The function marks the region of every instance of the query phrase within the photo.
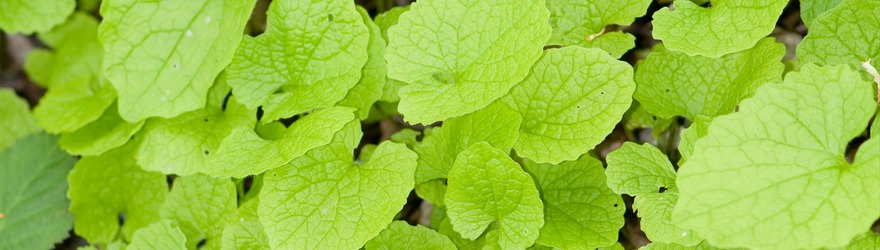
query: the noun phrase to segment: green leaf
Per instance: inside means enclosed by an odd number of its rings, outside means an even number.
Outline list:
[[[655,140],[661,138],[661,134],[669,129],[672,124],[677,118],[662,118],[649,112],[639,102],[634,101],[629,110],[624,115],[623,122],[624,120],[624,127],[626,131],[633,132],[638,129],[651,129],[651,133]]]
[[[590,48],[608,48],[612,45],[614,49],[608,50],[616,59],[628,50],[634,47],[634,36],[620,32],[605,33],[605,26],[614,24],[619,25],[629,25],[637,18],[645,14],[651,0],[630,0],[608,1],[592,0],[588,1],[576,0],[546,0],[546,6],[550,12],[550,23],[553,28],[551,37],[547,44],[564,45],[578,45]],[[595,43],[596,39],[609,41],[608,42]],[[610,41],[621,42],[628,40],[628,43],[611,43]],[[608,40],[602,38],[610,35],[614,37]]]
[[[15,92],[10,89],[0,88],[0,114],[3,114],[3,118],[0,121],[0,151],[3,151],[13,145],[18,139],[37,132],[41,130],[37,124],[33,116],[30,112],[28,103],[23,99],[17,96]]]
[[[822,65],[830,65],[847,64],[861,71],[863,68],[862,63],[868,61],[876,68],[880,68],[880,43],[875,42],[880,39],[880,32],[874,32],[880,29],[880,2],[867,0],[842,0],[838,6],[817,17],[810,25],[810,32],[797,47],[797,56],[801,64],[814,63]],[[864,71],[864,76],[869,76]]]
[[[497,245],[502,249],[521,249],[532,245],[539,236],[539,231],[545,223],[542,202],[533,180],[518,164],[509,158],[507,153],[493,147],[485,142],[479,142],[459,154],[449,174],[448,189],[445,199],[448,215],[455,230],[461,234],[463,238],[474,240],[481,236],[491,224],[496,224],[499,231],[497,237],[491,237],[490,242]]]
[[[679,149],[681,157],[678,164],[681,165],[690,157],[694,150],[694,146],[697,140],[707,135],[709,126],[713,119],[712,117],[698,115],[688,128],[682,131],[679,145]]]
[[[170,221],[166,220],[162,220],[154,223],[135,232],[131,242],[125,249],[128,250],[137,250],[142,249],[146,250],[163,249],[167,249],[171,250],[176,249],[186,249],[186,237],[179,227]]]
[[[512,148],[516,139],[522,118],[515,111],[511,110],[504,104],[495,103],[485,108],[464,116],[449,119],[444,122],[442,127],[434,129],[430,135],[426,135],[422,142],[414,147],[414,151],[419,154],[418,167],[415,175],[416,183],[422,183],[434,179],[446,177],[458,154],[478,142],[487,142],[493,146],[507,152]]]
[[[356,10],[353,1],[315,1],[281,0],[272,2],[269,7],[266,31],[256,38],[245,37],[232,63],[227,70],[229,82],[240,101],[252,110],[261,105],[265,112],[262,121],[268,122],[296,115],[317,108],[329,107],[343,99],[348,91],[357,84],[361,76],[361,71],[368,59],[369,30]]]
[[[0,153],[0,210],[0,249],[32,249],[37,248],[47,249],[52,248],[54,244],[68,237],[68,232],[72,226],[73,218],[67,211],[69,201],[65,195],[67,188],[66,175],[75,161],[57,146],[57,138],[43,133],[37,133],[18,140],[13,147]]]
[[[438,232],[445,235],[453,241],[457,247],[461,250],[478,250],[482,249],[486,244],[486,237],[481,237],[475,240],[470,240],[463,238],[459,233],[454,230],[450,220],[447,216],[444,219],[440,221],[438,228]]]
[[[350,109],[335,107],[314,112],[299,119],[295,122],[281,135],[275,139],[267,139],[260,137],[251,127],[239,127],[233,128],[229,136],[223,139],[214,156],[210,158],[210,163],[203,171],[209,175],[220,177],[231,177],[242,178],[248,175],[254,175],[283,165],[315,148],[326,145],[332,141],[333,136],[345,126],[358,123]]]
[[[618,242],[611,246],[607,247],[598,248],[598,250],[625,250],[625,248]]]
[[[363,120],[367,118],[373,103],[377,101],[382,95],[386,79],[387,66],[383,56],[385,51],[386,42],[382,37],[378,26],[372,20],[366,10],[358,5],[357,10],[369,31],[369,42],[367,46],[368,56],[366,63],[361,70],[361,77],[358,83],[353,86],[348,92],[344,99],[338,102],[337,105],[344,106],[353,107],[358,109],[355,113],[359,120]]]
[[[397,24],[401,15],[402,14],[410,10],[410,5],[400,7],[402,6],[395,7],[375,17],[375,22],[379,28],[382,36],[385,41],[388,41],[387,31],[391,27]],[[401,99],[398,95],[399,89],[406,85],[406,83],[398,80],[392,79],[386,76],[385,85],[383,86],[382,95],[379,100],[387,102],[397,102]]]
[[[876,115],[874,121],[873,119],[872,125],[869,130],[869,133],[871,137],[880,137],[880,115]]]
[[[714,245],[721,247],[777,248],[804,248],[841,247],[869,227],[880,215],[880,188],[880,143],[880,139],[872,138],[861,145],[853,163],[847,162],[844,155],[848,142],[863,133],[876,108],[872,83],[862,80],[858,73],[846,66],[820,67],[810,64],[801,68],[801,72],[790,72],[783,83],[766,84],[758,90],[754,97],[743,101],[737,113],[715,118],[710,125],[708,135],[697,141],[693,154],[681,168],[677,184],[682,193],[672,217],[684,227],[693,229]]]
[[[558,165],[544,164],[536,164],[529,161],[524,162],[526,169],[533,177],[541,194],[544,207],[544,215],[545,225],[540,229],[540,237],[535,242],[561,249],[593,249],[600,247],[609,246],[617,242],[618,231],[625,224],[623,215],[626,209],[621,196],[615,193],[607,187],[603,166],[600,161],[585,154],[575,161],[564,162]]]
[[[6,33],[21,33],[28,34],[47,31],[53,27],[64,22],[73,11],[76,4],[75,0],[4,0],[0,5],[0,9],[3,9],[4,14],[0,16],[0,30]]]
[[[832,9],[838,5],[842,0],[800,0],[800,15],[803,21],[808,27],[812,27],[811,24],[817,17]]]
[[[268,237],[258,216],[258,209],[259,199],[255,198],[246,202],[240,206],[230,222],[224,229],[222,237],[222,249],[269,249]]]
[[[845,248],[848,250],[853,250],[872,249],[876,249],[880,248],[880,234],[873,232],[868,232],[858,237],[850,243],[851,244]]]
[[[688,246],[697,245],[701,240],[693,231],[681,228],[672,221],[672,213],[678,198],[678,190],[675,185],[676,175],[672,165],[664,154],[657,148],[648,144],[641,145],[630,142],[625,142],[622,147],[608,154],[607,158],[608,166],[605,171],[608,181],[608,186],[618,194],[627,194],[635,196],[633,207],[640,219],[641,228],[653,242],[673,243]]]
[[[716,58],[697,56],[689,56],[684,53],[665,49],[662,45],[655,46],[648,58],[638,64],[634,80],[638,85],[634,97],[650,112],[662,118],[670,118],[676,115],[681,115],[692,120],[699,115],[716,116],[733,112],[740,101],[752,95],[759,86],[767,82],[777,82],[781,80],[785,65],[780,61],[785,54],[784,45],[774,42],[773,38],[767,38],[759,41],[754,48]]]
[[[676,0],[674,4],[675,10],[665,8],[653,13],[653,36],[657,39],[663,40],[664,44],[672,51],[678,51],[691,55],[696,55],[714,58],[751,48],[762,38],[770,34],[775,27],[778,18],[787,4],[788,0],[723,0],[711,1],[711,7],[704,8],[688,0]]]
[[[117,111],[117,105],[113,105],[106,110],[102,116],[95,121],[75,131],[61,134],[59,144],[69,153],[73,155],[100,155],[108,150],[122,146],[128,142],[132,136],[140,130],[144,123],[144,120],[134,123],[130,123],[124,120]]]
[[[408,225],[405,221],[394,221],[376,237],[365,244],[365,249],[369,250],[376,249],[422,249],[426,250],[433,249],[442,249],[453,250],[458,249],[454,243],[446,236],[426,227],[420,225],[412,226]]]
[[[186,237],[186,246],[190,249],[196,249],[200,241],[205,241],[204,246],[209,249],[219,249],[222,244],[223,229],[235,211],[237,206],[236,188],[233,182],[226,178],[215,178],[199,174],[176,178],[172,189],[166,198],[160,213],[163,219],[172,220],[179,224],[182,231]]]
[[[453,117],[464,115],[485,107],[507,93],[509,89],[525,78],[534,62],[540,57],[543,46],[549,37],[551,29],[548,23],[549,13],[544,6],[544,1],[490,0],[435,0],[413,3],[410,11],[402,15],[399,23],[388,30],[389,43],[386,55],[389,77],[410,83],[400,89],[400,111],[407,122],[427,124]]]
[[[170,119],[154,118],[148,121],[141,133],[144,137],[144,142],[138,154],[138,164],[146,170],[185,176],[197,173],[210,173],[209,167],[211,160],[216,154],[222,140],[236,128],[252,128],[256,122],[255,112],[237,103],[234,96],[226,100],[225,111],[221,102],[230,89],[222,83],[218,83],[211,92],[224,93],[216,99],[208,100],[209,104],[203,109],[192,111]]]
[[[627,52],[635,47],[636,38],[634,35],[620,31],[611,32],[605,33],[590,40],[585,40],[579,45],[588,48],[597,48],[605,51],[614,58],[619,58]]]
[[[621,194],[640,195],[653,193],[657,193],[659,189],[670,189],[675,187],[676,174],[674,169],[667,157],[657,148],[647,143],[641,145],[631,142],[625,142],[620,148],[611,152],[607,156],[608,167],[605,172],[608,180],[608,186],[616,193]]]
[[[641,250],[719,250],[719,248],[714,247],[710,245],[707,242],[703,241],[699,244],[694,246],[687,246],[679,244],[671,243],[653,242],[639,249]]]
[[[258,213],[267,233],[272,248],[293,249],[321,249],[325,248],[354,249],[362,246],[386,227],[404,204],[414,184],[413,179],[417,155],[408,149],[403,144],[386,142],[379,145],[368,163],[358,164],[353,162],[352,151],[357,145],[362,134],[358,123],[351,123],[335,136],[331,144],[314,149],[284,166],[266,173]]]
[[[644,194],[635,197],[634,202],[632,206],[640,219],[640,229],[654,242],[659,242],[675,244],[686,246],[694,246],[704,239],[692,230],[683,228],[673,220],[673,214],[679,194],[677,189],[673,188],[661,193],[656,192]]]
[[[204,106],[207,93],[215,78],[231,61],[236,48],[241,40],[242,34],[254,4],[253,0],[231,0],[163,1],[107,0],[102,3],[101,13],[103,20],[99,28],[98,36],[104,46],[104,73],[118,92],[120,113],[126,121],[135,122],[150,117],[160,117],[169,118]]]
[[[114,149],[97,156],[85,156],[78,162],[68,176],[70,187],[68,194],[71,200],[70,211],[75,217],[74,227],[76,234],[84,238],[93,244],[108,244],[120,238],[127,240],[131,239],[133,232],[154,222],[159,220],[159,210],[168,191],[168,186],[164,175],[153,172],[146,172],[135,164],[135,154],[137,143],[130,143],[123,147]],[[124,218],[123,226],[119,226],[119,218]]]
[[[445,206],[444,198],[447,191],[446,181],[442,179],[435,179],[429,181],[423,182],[416,185],[414,190],[419,197],[435,206]]]
[[[376,16],[374,21],[380,29],[383,40],[388,41],[388,37],[387,33],[389,28],[397,24],[401,15],[409,11],[410,9],[410,5],[405,6],[400,6],[394,7]]]
[[[50,133],[72,132],[98,119],[116,98],[116,93],[112,85],[102,79],[101,62],[103,51],[97,37],[98,21],[93,17],[85,13],[77,12],[72,15],[70,21],[59,26],[46,33],[41,33],[40,38],[54,49],[36,49],[41,52],[28,54],[24,68],[29,76],[40,76],[35,80],[42,81],[42,86],[47,86],[48,90],[34,109],[34,115],[38,123]]]
[[[613,129],[630,106],[635,88],[635,84],[632,80],[632,69],[627,63],[619,61],[600,50],[577,47],[548,50],[532,69],[528,77],[510,90],[510,95],[502,100],[524,117],[519,130],[519,137],[513,146],[519,156],[541,163],[555,163],[574,160],[600,143]]]
[[[391,135],[389,140],[393,142],[402,143],[406,145],[411,148],[412,148],[419,144],[418,137],[422,135],[422,132],[407,128],[404,128],[399,131]]]

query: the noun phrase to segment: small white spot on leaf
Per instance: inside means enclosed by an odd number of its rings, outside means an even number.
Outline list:
[[[193,32],[191,30],[187,30],[186,32],[186,36],[188,37],[192,37],[193,36]]]
[[[212,17],[207,17],[206,16],[205,21],[206,24],[210,23],[212,19],[210,18]]]

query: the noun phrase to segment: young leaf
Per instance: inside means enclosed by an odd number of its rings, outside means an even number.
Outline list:
[[[359,6],[356,9],[360,15],[364,24],[368,27],[370,40],[367,46],[368,56],[368,60],[361,70],[361,77],[358,83],[353,86],[342,100],[337,103],[337,105],[357,108],[356,115],[360,120],[366,119],[374,102],[380,98],[385,84],[387,67],[383,56],[385,51],[386,42],[382,37],[378,26],[374,23],[365,9]]]
[[[209,175],[220,177],[231,177],[242,178],[248,175],[253,175],[279,167],[304,154],[310,150],[330,143],[334,134],[348,124],[357,122],[350,108],[334,107],[316,111],[299,119],[295,122],[280,135],[273,139],[267,139],[260,137],[251,127],[235,127],[229,135],[224,138],[216,152],[210,159],[209,164],[203,171]]]
[[[542,48],[549,37],[551,29],[548,23],[549,13],[544,6],[544,0],[530,1],[504,0],[433,0],[413,3],[411,9],[400,17],[400,22],[388,30],[389,44],[385,58],[388,62],[388,77],[410,83],[400,89],[401,102],[399,108],[405,120],[411,123],[430,124],[434,122],[471,113],[486,106],[507,93],[509,89],[526,77],[528,70],[540,56]]]
[[[142,249],[146,250],[163,249],[186,249],[186,237],[179,227],[172,222],[167,220],[162,220],[154,223],[135,232],[131,242],[125,249],[128,250],[138,250]]]
[[[687,246],[679,244],[671,243],[653,242],[639,249],[641,250],[721,250],[721,249],[714,247],[710,245],[707,242],[703,241],[699,244],[694,246]]]
[[[459,154],[449,174],[448,189],[445,201],[449,217],[453,227],[463,238],[474,240],[481,236],[491,224],[498,224],[498,235],[487,241],[504,249],[521,249],[532,245],[539,235],[539,231],[544,225],[544,207],[531,177],[521,169],[517,163],[510,159],[507,153],[493,147],[485,142],[479,142]]]
[[[412,187],[417,155],[401,144],[387,142],[380,144],[367,163],[359,164],[353,162],[352,151],[357,145],[362,134],[357,123],[351,123],[336,134],[332,143],[315,149],[284,166],[266,173],[258,210],[259,217],[265,228],[272,248],[295,249],[316,249],[331,248],[350,249],[359,248],[385,228],[404,204]]]
[[[142,131],[144,140],[138,154],[138,164],[148,171],[153,171],[184,176],[199,173],[206,173],[212,157],[216,156],[222,140],[231,133],[234,128],[252,128],[256,122],[255,112],[238,103],[235,97],[226,98],[225,111],[222,104],[230,89],[225,83],[217,82],[209,94],[208,104],[203,109],[192,111],[170,119],[154,118],[149,120]]]
[[[847,64],[861,71],[863,68],[862,63],[868,61],[876,68],[880,68],[880,43],[876,42],[880,39],[880,23],[880,1],[864,0],[842,0],[838,6],[817,17],[814,22],[810,24],[811,29],[809,33],[797,48],[797,54],[800,64],[812,63],[827,65]]]
[[[448,217],[443,217],[438,226],[438,230],[441,234],[445,235],[452,240],[459,249],[464,250],[474,250],[483,249],[486,244],[486,237],[480,237],[475,240],[469,240],[462,237],[459,233],[454,230],[450,220]],[[483,235],[489,235],[488,231],[487,233]],[[443,213],[445,216],[445,211]],[[490,230],[492,230],[490,225]]]
[[[69,15],[73,12],[76,4],[76,0],[3,0],[2,5],[3,15],[0,15],[0,30],[6,33],[21,33],[28,34],[47,31],[53,27],[64,22]]]
[[[703,239],[692,230],[681,227],[673,220],[673,212],[679,197],[679,192],[676,188],[672,188],[661,193],[657,192],[639,195],[635,197],[632,207],[636,210],[640,221],[640,229],[654,242],[658,242],[682,245],[683,246],[693,246],[699,244]]]
[[[161,211],[161,218],[175,221],[186,236],[186,247],[194,250],[200,241],[204,241],[204,247],[211,249],[218,249],[222,244],[223,229],[233,214],[237,206],[235,185],[229,179],[208,177],[200,174],[175,178],[172,189],[166,198]]]
[[[880,234],[873,232],[868,232],[854,239],[846,249],[849,250],[877,249],[880,248]]]
[[[254,5],[254,0],[221,0],[163,1],[109,0],[102,3],[101,14],[104,19],[99,27],[98,36],[104,46],[104,73],[118,93],[120,115],[128,122],[137,122],[149,117],[173,117],[185,112],[195,110],[204,106],[207,93],[215,78],[230,62],[242,36],[242,32]]]
[[[76,234],[84,238],[93,244],[104,244],[112,242],[120,235],[125,240],[131,239],[133,232],[154,222],[159,220],[159,210],[168,191],[168,186],[164,175],[153,172],[146,172],[135,164],[135,154],[137,143],[132,142],[123,147],[114,149],[97,156],[85,156],[78,162],[68,176],[70,187],[68,194],[71,200],[70,211],[75,217],[74,227]]]
[[[715,118],[710,125],[708,135],[697,141],[693,154],[681,168],[677,184],[682,193],[672,217],[684,227],[693,229],[714,245],[721,247],[778,248],[804,248],[841,247],[870,226],[880,215],[880,169],[880,139],[871,138],[860,146],[854,162],[848,163],[844,155],[848,142],[863,132],[877,107],[872,84],[863,80],[858,73],[846,66],[820,67],[808,63],[798,72],[789,73],[783,83],[763,85],[753,97],[742,102],[739,112]]]
[[[674,4],[675,10],[665,8],[658,11],[653,15],[653,37],[662,40],[671,51],[679,51],[692,56],[696,55],[714,58],[727,54],[752,48],[760,39],[770,34],[788,1],[784,0],[723,0],[711,1],[711,7],[703,8],[688,0],[676,0]]]
[[[618,231],[625,224],[623,215],[626,209],[621,196],[615,193],[607,186],[603,167],[600,161],[587,155],[583,155],[575,161],[564,162],[558,165],[544,164],[537,164],[530,161],[525,162],[526,169],[534,178],[540,192],[544,207],[544,213],[545,225],[541,228],[539,237],[535,242],[548,246],[561,249],[594,249],[598,247],[609,246],[617,241]]]
[[[656,193],[661,189],[670,189],[675,187],[676,174],[674,169],[667,157],[657,148],[648,144],[641,145],[631,142],[625,142],[620,148],[609,153],[607,157],[608,166],[605,172],[608,180],[608,185],[615,193],[622,194],[638,195]]]
[[[356,85],[361,77],[361,70],[367,61],[368,55],[367,49],[370,38],[369,32],[361,17],[356,10],[352,1],[339,0],[317,1],[281,0],[270,3],[266,32],[255,38],[245,37],[227,71],[229,83],[238,99],[249,108],[254,109],[261,105],[265,112],[262,121],[268,122],[296,115],[317,108],[329,107],[343,99],[351,88]]]
[[[426,227],[420,225],[412,226],[408,225],[405,221],[394,221],[376,237],[366,243],[365,250],[382,249],[420,249],[429,250],[438,249],[453,250],[458,249],[454,243],[446,236]]]
[[[688,128],[682,131],[680,140],[679,145],[679,149],[681,156],[679,163],[681,166],[690,156],[694,150],[694,146],[697,140],[707,135],[709,126],[713,119],[712,117],[698,115]]]
[[[397,24],[401,15],[402,14],[410,10],[410,5],[399,7],[395,7],[375,17],[375,22],[379,28],[384,41],[388,41],[387,31],[391,27]],[[400,88],[406,85],[406,82],[404,82],[390,78],[386,76],[385,84],[382,91],[382,95],[379,100],[387,102],[398,102],[400,98],[398,94]]]
[[[872,137],[880,137],[880,115],[877,115],[873,121],[871,126],[869,130],[869,135]]]
[[[684,53],[665,49],[662,44],[655,47],[647,59],[638,64],[634,80],[638,85],[634,97],[650,112],[664,118],[680,115],[692,120],[698,115],[715,116],[733,112],[740,101],[752,95],[759,86],[767,82],[780,82],[785,67],[781,60],[785,53],[784,45],[774,42],[773,38],[767,38],[759,41],[754,48],[716,58],[697,56],[689,56]]]
[[[230,222],[224,229],[222,237],[222,248],[231,250],[236,249],[270,249],[267,235],[259,219],[257,210],[259,202],[259,198],[255,198],[246,202],[240,206]]]
[[[612,35],[611,41],[622,42],[628,39],[629,43],[615,43],[614,46],[622,46],[623,48],[608,50],[616,59],[628,50],[634,47],[635,36],[620,32],[604,33],[605,26],[610,24],[627,25],[633,22],[636,17],[643,16],[652,0],[624,0],[612,1],[590,0],[586,1],[580,0],[546,0],[546,6],[550,12],[550,23],[553,28],[548,44],[569,45],[578,45],[590,48],[600,48],[607,47],[613,43],[592,43],[597,39]]]
[[[528,77],[510,90],[509,96],[501,99],[524,117],[519,130],[519,137],[513,146],[519,156],[541,163],[557,163],[576,159],[604,140],[630,106],[635,88],[635,84],[632,80],[632,69],[627,63],[616,60],[603,51],[576,47],[548,50],[532,69]]]
[[[108,150],[122,146],[128,142],[132,136],[140,130],[144,123],[143,120],[133,123],[129,123],[122,118],[117,110],[117,105],[113,105],[106,110],[102,116],[95,121],[75,131],[61,134],[59,144],[69,153],[73,155],[100,155]]]
[[[34,115],[38,123],[49,133],[72,132],[98,119],[116,98],[116,93],[111,84],[103,80],[101,69],[102,49],[97,37],[98,21],[88,14],[77,12],[72,15],[70,21],[59,26],[46,33],[40,33],[39,38],[54,49],[36,49],[40,52],[28,54],[24,67],[27,73],[49,89],[34,109]]]
[[[812,27],[812,23],[815,19],[821,15],[837,6],[842,0],[800,0],[800,15],[804,23],[808,27]]]
[[[59,242],[68,236],[68,232],[72,226],[73,218],[67,211],[69,201],[65,194],[67,188],[66,175],[75,161],[57,146],[57,138],[44,133],[37,133],[18,140],[13,147],[0,153],[0,210],[0,249],[27,249],[38,248],[47,249],[52,248],[53,243]]]
[[[522,119],[519,114],[511,110],[505,104],[495,103],[483,109],[467,115],[446,120],[442,127],[435,129],[423,139],[422,143],[415,146],[414,151],[419,154],[418,167],[415,176],[416,184],[439,178],[446,178],[447,174],[452,167],[457,155],[475,143],[484,141],[497,148],[507,152],[511,149],[518,136],[517,130],[520,126]]]
[[[676,175],[672,165],[664,154],[658,149],[648,144],[639,145],[631,142],[626,142],[618,149],[608,154],[607,158],[608,166],[605,171],[608,179],[608,186],[615,192],[620,194],[624,193],[635,196],[633,207],[640,219],[641,228],[653,242],[673,243],[688,246],[697,245],[702,239],[690,230],[684,229],[672,222],[672,213],[678,198],[678,190],[675,185]]]
[[[0,151],[4,151],[15,143],[18,139],[40,131],[40,128],[37,124],[32,114],[30,113],[28,103],[24,100],[18,97],[15,92],[10,89],[2,88],[0,91],[0,114],[4,114],[0,121]]]
[[[434,179],[432,180],[416,184],[414,190],[419,197],[425,201],[431,203],[435,207],[441,207],[445,206],[444,198],[447,191],[446,181],[442,179]]]
[[[580,45],[589,48],[597,48],[605,51],[614,58],[619,58],[627,52],[635,47],[636,38],[634,35],[620,31],[614,31],[605,33],[590,40],[586,40]]]

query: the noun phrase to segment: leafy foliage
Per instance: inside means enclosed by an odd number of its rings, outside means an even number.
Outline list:
[[[654,47],[651,54],[639,64],[635,79],[638,86],[634,96],[646,110],[663,118],[669,118],[678,115],[694,120],[698,115],[715,116],[732,112],[740,101],[752,95],[758,87],[765,83],[781,80],[784,66],[780,61],[785,53],[784,46],[774,42],[772,38],[761,39],[752,49],[725,55],[719,58],[711,58],[699,56],[689,56],[685,53],[668,50],[662,44]]]
[[[269,8],[266,32],[255,38],[245,37],[228,69],[229,83],[238,99],[249,108],[254,109],[261,105],[265,112],[263,120],[272,121],[296,115],[315,108],[328,107],[343,99],[351,88],[357,84],[361,74],[361,69],[367,61],[368,55],[367,49],[370,38],[370,33],[351,1],[273,1]]]
[[[102,5],[101,14],[104,19],[98,31],[98,36],[104,47],[104,73],[116,89],[119,96],[119,108],[121,116],[127,121],[136,122],[149,117],[172,117],[204,106],[206,94],[216,76],[232,59],[233,53],[241,40],[243,27],[254,1],[225,0],[221,1],[206,0],[177,2],[167,1],[106,0]]]
[[[600,161],[588,155],[584,155],[579,159],[557,165],[545,164],[525,163],[526,170],[532,175],[540,192],[544,205],[545,225],[541,228],[540,235],[536,243],[561,249],[575,249],[603,247],[612,245],[617,239],[618,229],[623,226],[623,219],[622,215],[625,211],[621,197],[613,192],[606,184],[604,170]]]
[[[543,7],[543,0],[525,2],[512,0],[437,0],[420,2],[412,5],[411,10],[401,16],[398,24],[388,29],[389,44],[386,59],[388,63],[388,77],[409,83],[399,91],[401,99],[400,110],[408,122],[427,124],[470,113],[482,108],[501,97],[513,86],[526,77],[529,68],[540,56],[541,48],[550,36],[550,28],[546,21],[550,13]]]
[[[0,164],[3,168],[0,180],[4,184],[0,188],[0,249],[16,249],[37,247],[42,248],[50,248],[53,243],[59,242],[67,236],[67,232],[74,218],[66,211],[69,201],[64,195],[67,189],[65,178],[66,173],[76,161],[57,147],[57,137],[41,132],[20,139],[13,147],[0,153]]]
[[[742,101],[739,113],[715,118],[709,126],[708,134],[696,143],[694,152],[683,166],[677,182],[681,195],[673,216],[683,226],[698,231],[715,245],[722,247],[744,246],[757,248],[790,246],[796,248],[827,247],[842,247],[872,224],[880,215],[880,191],[876,188],[880,183],[880,140],[871,138],[860,146],[854,161],[849,163],[844,156],[846,145],[866,128],[877,106],[870,83],[862,80],[857,72],[845,66],[823,67],[807,64],[798,72],[788,74],[784,82],[764,85],[753,98]],[[818,232],[807,238],[802,237],[808,232]],[[791,195],[792,190],[806,195]]]
[[[630,66],[611,57],[600,50],[573,47],[556,50],[548,50],[542,59],[537,62],[526,79],[511,90],[508,98],[502,100],[524,117],[514,149],[523,157],[540,163],[557,163],[568,160],[574,160],[602,141],[629,107],[635,86],[632,80],[632,70]]]
[[[0,89],[0,111],[6,118],[0,121],[0,152],[12,146],[20,138],[41,131],[34,117],[28,110],[28,105],[26,101],[16,96],[14,92],[6,89]]]
[[[445,202],[448,207],[448,215],[454,230],[460,233],[463,238],[473,240],[483,234],[492,223],[496,224],[492,230],[497,230],[495,237],[490,237],[487,244],[496,245],[502,249],[523,248],[532,245],[537,238],[544,223],[543,206],[533,180],[513,161],[502,151],[493,147],[486,142],[476,143],[458,155],[449,174],[449,188],[445,197]]]
[[[0,30],[7,33],[24,33],[28,34],[47,31],[53,27],[64,22],[68,15],[72,13],[76,5],[75,0],[9,0],[2,2],[2,7],[4,14],[0,16]]]
[[[0,249],[49,248],[72,233],[88,242],[82,249],[647,249],[877,249],[879,235],[871,228],[880,218],[880,119],[878,115],[880,2],[873,0],[803,0],[798,3],[780,0],[619,0],[421,0],[406,6],[390,6],[391,0],[157,1],[119,0],[0,0],[0,45],[0,86],[0,111]]]
[[[696,55],[714,58],[727,54],[744,50],[752,47],[763,37],[768,35],[773,29],[778,18],[788,1],[782,0],[719,0],[711,2],[711,7],[704,8],[689,0],[675,0],[673,9],[663,9],[655,13],[653,17],[655,25],[653,36],[664,41],[665,46],[671,50],[684,52],[689,55]]]
[[[334,141],[325,146],[313,149],[305,155],[280,168],[267,172],[258,211],[261,221],[265,227],[272,248],[324,248],[331,247],[356,248],[363,245],[386,227],[402,204],[413,185],[413,174],[416,164],[416,155],[402,144],[387,142],[379,145],[368,162],[360,164],[352,162],[351,151],[358,143],[361,133],[353,122],[334,135]]]

